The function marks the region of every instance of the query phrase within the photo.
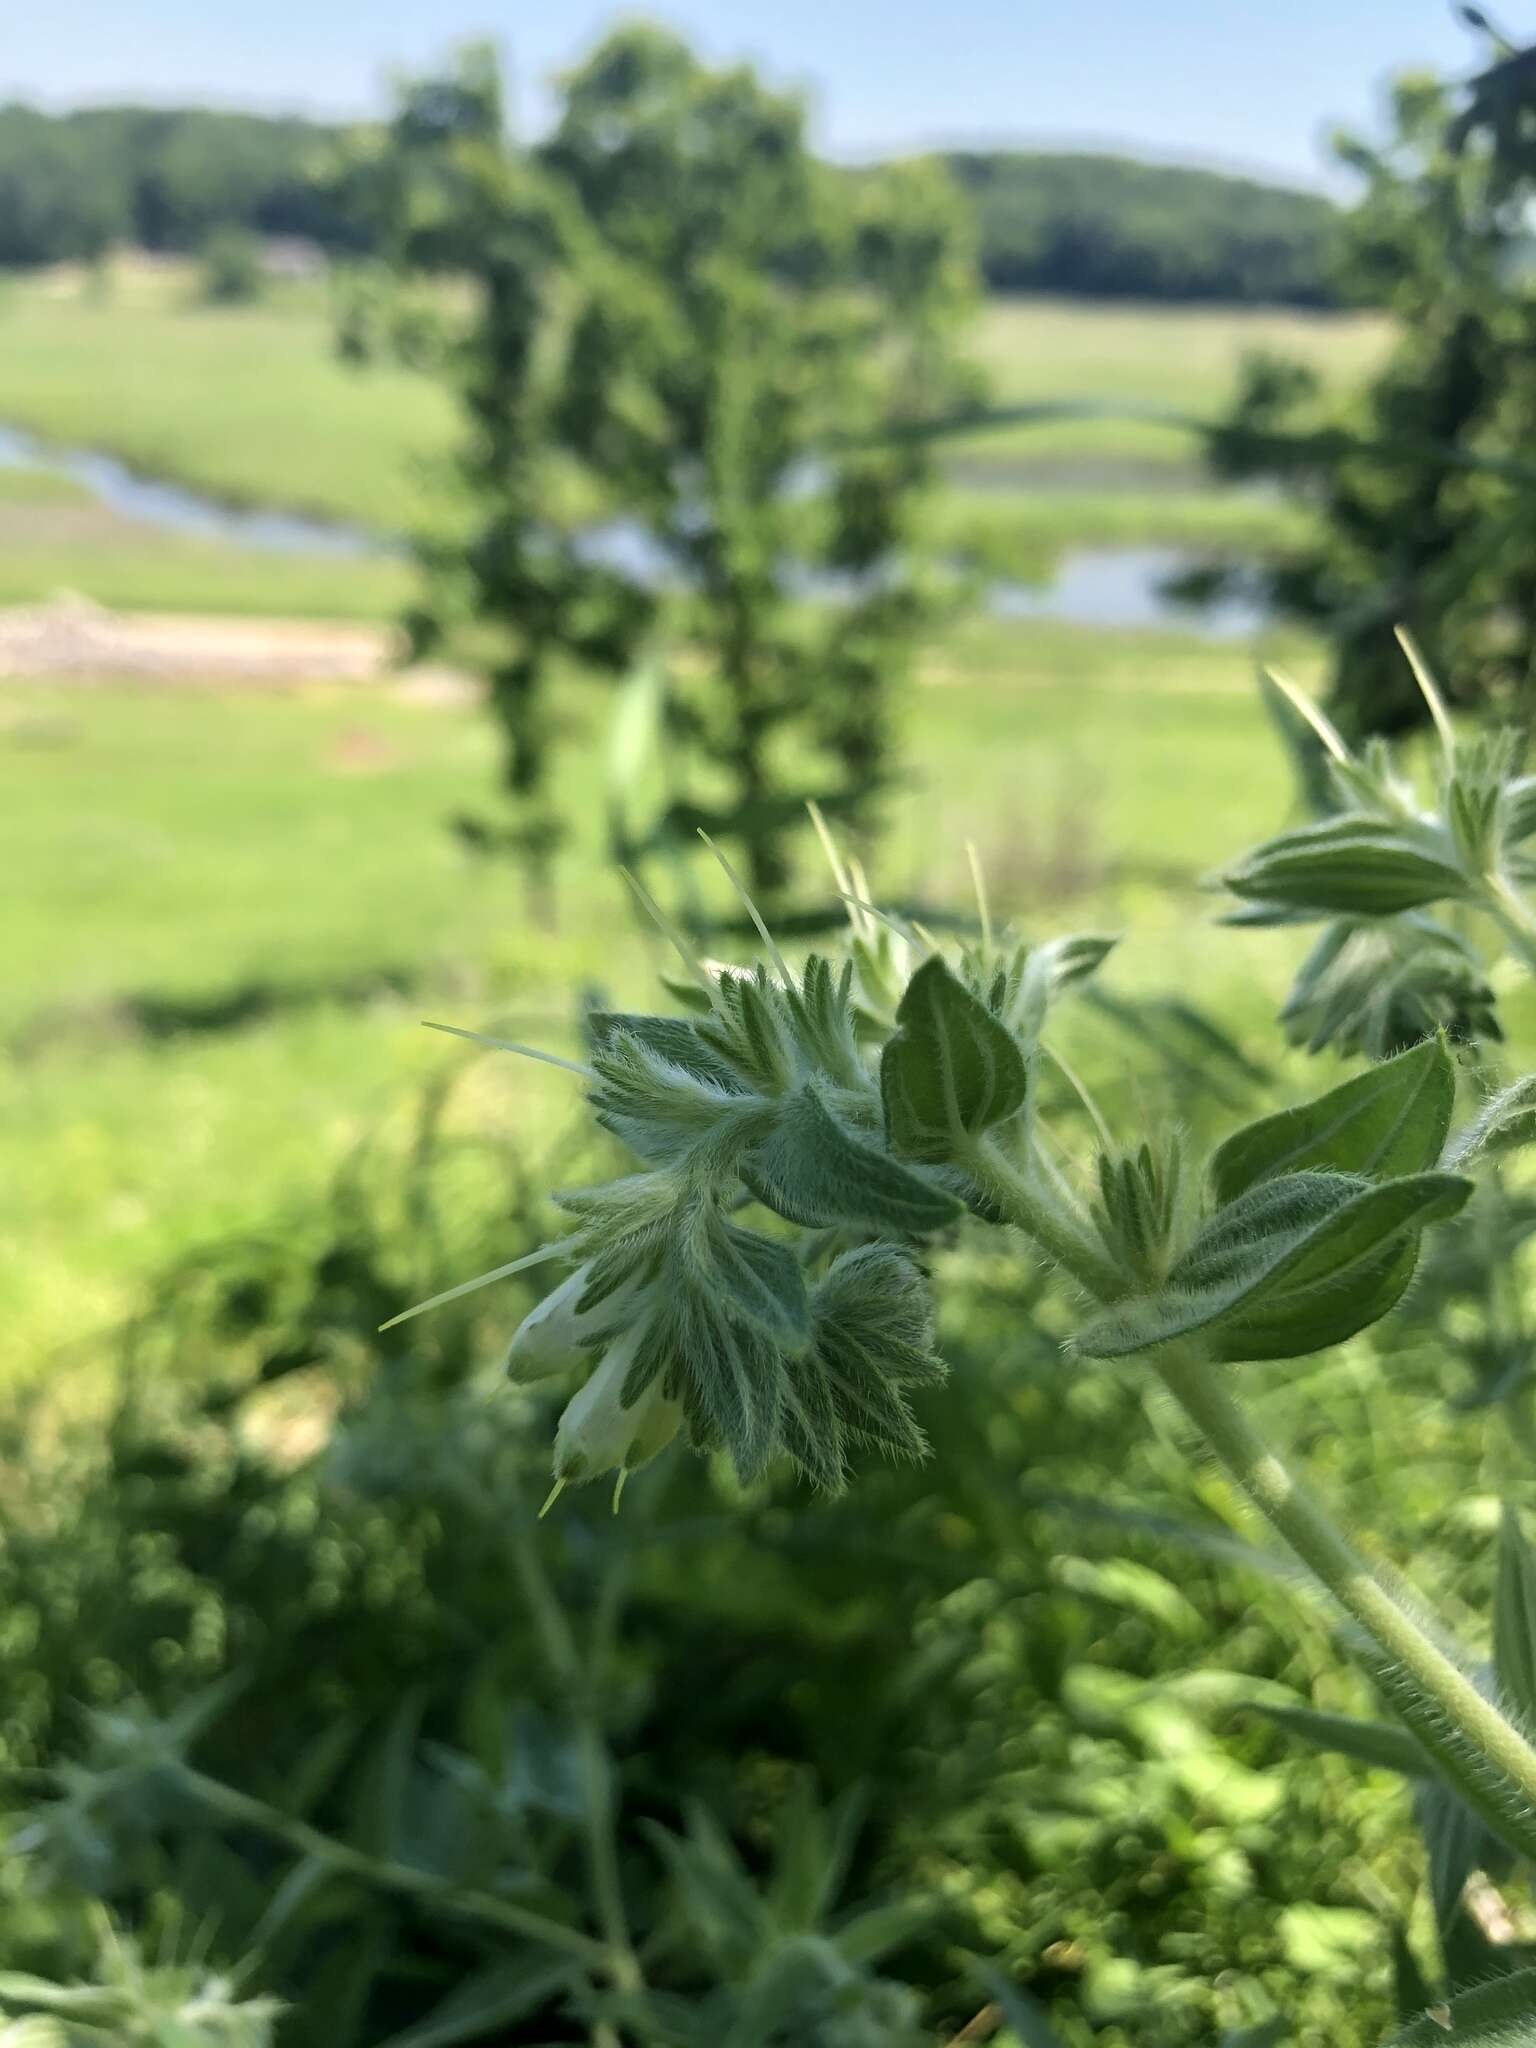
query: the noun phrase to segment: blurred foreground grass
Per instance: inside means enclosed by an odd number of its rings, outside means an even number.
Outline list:
[[[656,953],[633,923],[602,843],[600,775],[609,698],[573,681],[562,693],[563,716],[592,743],[567,749],[570,803],[584,823],[561,859],[554,924],[533,917],[514,872],[468,858],[448,827],[452,815],[493,803],[494,741],[477,709],[411,701],[391,685],[327,686],[274,694],[12,684],[0,688],[0,861],[25,884],[0,896],[0,943],[10,967],[0,999],[0,1117],[11,1136],[12,1170],[0,1185],[0,1302],[14,1371],[35,1372],[54,1348],[102,1327],[127,1309],[144,1274],[210,1236],[263,1222],[288,1195],[322,1187],[346,1148],[462,1053],[417,1025],[423,1015],[502,1029],[557,1049],[572,1044],[576,990],[597,983],[626,1000],[645,994]],[[894,800],[876,882],[889,895],[960,905],[967,889],[966,839],[982,848],[998,909],[1040,933],[1087,926],[1127,930],[1114,983],[1236,998],[1232,1028],[1262,1027],[1285,970],[1284,940],[1226,937],[1208,970],[1200,876],[1288,804],[1284,771],[1251,692],[1247,653],[1185,639],[976,623],[930,654],[908,705],[910,781]],[[494,1064],[502,1114],[535,1143],[559,1129],[571,1103],[567,1077],[511,1060]],[[806,893],[826,887],[808,864]]]

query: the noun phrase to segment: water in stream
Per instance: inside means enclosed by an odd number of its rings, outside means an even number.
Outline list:
[[[180,485],[139,475],[118,459],[94,450],[58,447],[0,422],[0,467],[60,475],[82,486],[95,501],[126,519],[166,531],[263,551],[340,558],[358,558],[400,552],[401,543],[354,526],[271,509],[231,505]],[[1180,604],[1166,595],[1165,584],[1196,559],[1184,550],[1169,546],[1084,547],[1063,551],[1049,579],[1037,585],[999,582],[989,588],[988,603],[997,616],[1120,629],[1175,629],[1218,640],[1247,640],[1266,623],[1262,607],[1246,597],[1231,597],[1198,609]],[[644,533],[617,521],[592,537],[592,554],[643,577],[657,573],[657,551]]]
[[[19,429],[0,422],[0,467],[60,476],[80,485],[100,504],[124,518],[165,531],[271,552],[351,558],[398,552],[398,543],[349,525],[266,508],[250,508],[224,503],[182,486],[138,474],[115,457],[93,450],[62,447],[40,441]]]

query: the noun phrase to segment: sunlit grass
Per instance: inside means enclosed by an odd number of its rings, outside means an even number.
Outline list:
[[[12,285],[0,305],[6,347],[0,351],[0,416],[52,437],[108,447],[158,474],[174,475],[226,496],[312,508],[374,525],[401,524],[433,495],[425,469],[447,451],[454,431],[449,399],[428,380],[382,364],[360,372],[341,362],[334,349],[328,296],[322,284],[284,284],[254,306],[209,309],[196,303],[190,269],[167,263],[123,268],[105,297],[64,274]],[[1329,381],[1351,380],[1374,366],[1390,333],[1382,315],[1265,308],[1159,305],[1028,297],[989,299],[980,312],[973,347],[1001,402],[1081,397],[1166,407],[1204,417],[1220,409],[1246,353],[1267,350],[1309,362]],[[1186,465],[1192,456],[1187,436],[1147,423],[1104,421],[1015,430],[955,445],[967,462],[1121,458]]]
[[[1369,371],[1384,351],[1390,330],[1382,315],[1359,313],[1312,313],[1282,309],[1093,303],[1049,298],[992,299],[982,313],[974,352],[991,380],[998,404],[1066,398],[1105,400],[1168,408],[1199,418],[1215,417],[1234,390],[1240,362],[1250,352],[1271,352],[1308,363],[1328,382],[1347,382]],[[1186,431],[1147,422],[1108,419],[1006,429],[953,444],[969,465],[1130,464],[1137,468],[1188,467],[1198,464],[1198,448]]]
[[[427,472],[449,449],[452,429],[450,398],[430,380],[385,364],[358,373],[336,356],[326,292],[317,285],[283,285],[255,305],[211,308],[196,303],[189,266],[121,267],[105,294],[65,273],[11,285],[0,304],[0,419],[52,440],[107,449],[148,474],[176,479],[225,499],[312,511],[387,531],[402,529],[425,516],[436,495]]]
[[[946,486],[933,507],[936,532],[973,551],[994,573],[1019,578],[1044,577],[1063,549],[1155,545],[1259,554],[1305,537],[1309,524],[1300,509],[1268,494],[1211,487],[1155,490],[1144,487],[1088,489],[1039,485],[989,489],[976,482]]]
[[[76,594],[113,610],[381,621],[398,616],[414,586],[410,564],[391,558],[313,557],[262,551],[160,532],[63,500],[58,507],[28,506],[24,516],[6,497],[0,471],[0,606],[42,603],[62,594]]]
[[[490,726],[474,709],[409,703],[387,684],[271,694],[0,686],[0,863],[23,883],[0,894],[0,1120],[11,1137],[0,1205],[0,1305],[11,1357],[26,1369],[129,1307],[143,1278],[166,1259],[231,1228],[257,1227],[288,1192],[322,1187],[347,1147],[461,1052],[417,1027],[423,1014],[476,1024],[491,1018],[521,1039],[568,1051],[575,1041],[575,990],[599,986],[620,1002],[648,995],[657,949],[633,924],[602,840],[599,767],[611,697],[589,686],[564,689],[568,806],[582,821],[560,861],[555,924],[541,924],[511,871],[466,857],[448,826],[454,813],[494,806],[495,749]],[[1171,635],[1108,635],[977,622],[928,654],[905,714],[910,783],[894,802],[877,887],[954,905],[965,899],[968,837],[987,859],[998,909],[1042,932],[1090,925],[1129,933],[1113,972],[1122,987],[1211,987],[1201,873],[1288,805],[1285,777],[1248,686],[1247,653]],[[1216,967],[1255,1026],[1285,980],[1285,941],[1226,939]],[[507,1112],[528,1137],[552,1134],[566,1112],[567,1077],[506,1061]],[[808,855],[805,893],[827,888]]]

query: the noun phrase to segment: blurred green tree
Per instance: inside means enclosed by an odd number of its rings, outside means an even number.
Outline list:
[[[1265,577],[1279,611],[1321,626],[1333,645],[1330,713],[1349,733],[1392,732],[1423,719],[1425,706],[1393,639],[1394,626],[1410,626],[1455,699],[1490,715],[1528,715],[1536,665],[1536,269],[1531,210],[1536,194],[1536,52],[1503,52],[1470,87],[1455,88],[1420,75],[1398,81],[1392,99],[1392,132],[1380,146],[1345,138],[1338,153],[1366,182],[1348,228],[1348,278],[1360,297],[1380,297],[1395,317],[1395,342],[1371,381],[1330,409],[1320,401],[1315,375],[1295,363],[1255,358],[1212,444],[1213,462],[1227,476],[1275,482],[1316,509],[1316,538],[1272,563]]]
[[[59,123],[30,108],[12,105],[0,108],[0,268],[23,267],[61,261],[96,261],[130,226],[123,193],[108,174],[105,153],[98,147],[72,147]]]
[[[470,513],[462,531],[421,542],[430,593],[411,623],[418,648],[473,626],[504,736],[513,821],[471,825],[481,842],[518,852],[541,883],[562,828],[549,785],[551,671],[564,661],[618,676],[662,643],[677,650],[664,710],[674,795],[628,854],[636,858],[697,825],[737,842],[755,890],[779,898],[790,876],[788,845],[810,796],[859,827],[891,774],[890,692],[943,585],[924,553],[920,510],[930,457],[886,438],[891,425],[951,408],[971,393],[957,341],[972,300],[973,256],[963,202],[935,163],[854,176],[821,163],[807,148],[803,102],[768,90],[750,69],[710,70],[669,32],[635,25],[615,32],[565,80],[554,130],[533,150],[507,140],[499,66],[485,47],[463,52],[453,73],[407,87],[390,127],[361,139],[338,175],[361,231],[382,256],[344,320],[343,342],[357,349],[382,335],[412,360],[431,363],[456,386],[466,429],[457,464]]]

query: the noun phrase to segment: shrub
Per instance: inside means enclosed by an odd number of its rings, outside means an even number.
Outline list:
[[[202,249],[198,288],[201,303],[210,306],[226,306],[250,303],[259,298],[266,286],[260,244],[255,237],[238,228],[220,228],[210,235]]]

